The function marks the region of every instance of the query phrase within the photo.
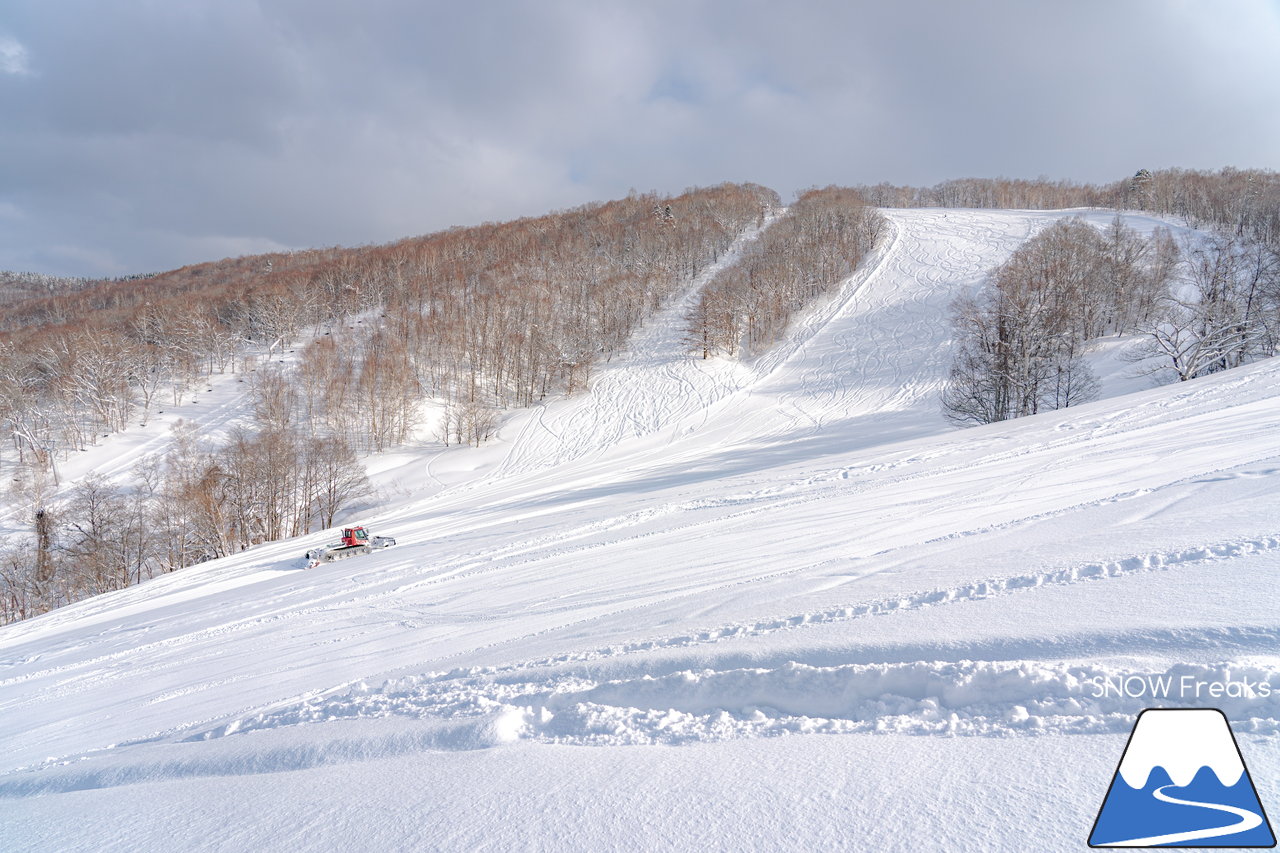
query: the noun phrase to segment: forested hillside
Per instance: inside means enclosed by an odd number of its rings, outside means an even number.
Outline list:
[[[854,191],[846,188],[831,187],[805,192],[736,262],[723,270],[705,287],[689,322],[690,341],[705,359],[716,354],[751,356],[758,354],[783,336],[793,315],[848,277],[884,232],[887,222]]]
[[[444,409],[438,437],[445,442],[480,442],[490,433],[499,411],[586,386],[593,364],[609,357],[667,296],[717,259],[745,228],[758,225],[778,203],[776,193],[758,186],[725,184],[672,197],[642,195],[514,222],[453,230],[380,247],[322,250],[245,258],[187,268],[141,280],[103,282],[17,303],[0,340],[0,411],[14,477],[10,498],[31,523],[32,536],[3,550],[5,617],[11,619],[265,541],[331,525],[341,507],[369,491],[357,455],[393,447],[409,435],[426,400]],[[134,489],[90,477],[65,494],[57,480],[57,458],[145,419],[168,400],[175,404],[212,373],[239,370],[250,378],[255,424],[236,431],[222,448],[203,447],[180,431],[164,464],[139,472]],[[302,343],[290,366],[256,362],[250,353],[274,352]]]
[[[1101,336],[1137,336],[1147,369],[1185,380],[1274,355],[1280,345],[1280,174],[1263,171],[1174,171],[1146,171],[1104,186],[1040,180],[964,179],[925,188],[877,186],[808,190],[783,211],[776,192],[754,184],[725,184],[669,197],[645,194],[517,221],[451,230],[374,247],[317,249],[230,259],[152,275],[97,281],[8,275],[9,305],[0,324],[0,463],[9,476],[8,516],[29,534],[0,550],[0,619],[11,620],[256,544],[331,526],[372,491],[360,457],[400,446],[428,422],[438,443],[481,445],[507,412],[589,387],[592,376],[670,296],[708,273],[681,322],[690,357],[751,359],[786,335],[796,315],[845,282],[891,230],[878,207],[1136,208],[1181,219],[1205,231],[1176,238],[1161,229],[1138,235],[1118,218],[1108,227],[1062,219],[1028,241],[951,306],[951,372],[940,411],[957,424],[986,423],[1089,401],[1099,386],[1084,356]],[[235,372],[245,383],[251,416],[213,446],[179,423],[164,459],[154,458],[125,482],[97,476],[61,483],[57,462],[190,397],[212,375]],[[720,268],[714,268],[740,234],[771,223]]]

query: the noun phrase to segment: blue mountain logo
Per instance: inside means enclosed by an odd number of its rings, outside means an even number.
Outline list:
[[[1088,840],[1091,847],[1274,847],[1277,843],[1224,713],[1216,709],[1147,709],[1139,715]]]

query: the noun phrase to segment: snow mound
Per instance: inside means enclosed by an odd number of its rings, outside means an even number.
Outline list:
[[[1182,686],[1231,682],[1246,686],[1219,700],[1225,712],[1255,734],[1280,732],[1280,667],[1233,662],[1208,665],[1180,664],[1163,670],[1141,671],[1083,663],[964,660],[818,666],[789,662],[780,667],[688,670],[599,682],[576,675],[494,674],[401,678],[374,689],[363,685],[268,714],[254,715],[187,738],[206,741],[239,733],[343,720],[396,717],[450,720],[483,729],[492,745],[521,738],[574,745],[672,744],[803,733],[873,733],[1005,736],[1024,734],[1127,732],[1134,717],[1162,692],[1175,704]],[[459,737],[456,741],[438,740],[434,748],[475,748],[474,737]]]

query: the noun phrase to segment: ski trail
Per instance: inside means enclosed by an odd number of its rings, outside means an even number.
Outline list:
[[[686,320],[706,285],[721,270],[736,261],[745,247],[786,212],[782,209],[769,213],[758,227],[746,229],[716,263],[710,266],[635,332],[626,350],[595,370],[588,390],[553,406],[539,406],[520,429],[507,454],[486,480],[533,472],[599,453],[628,439],[654,434],[694,412],[702,411],[743,382],[734,366],[718,365],[719,369],[709,369],[691,354],[684,335]]]
[[[702,428],[724,444],[754,445],[779,439],[820,441],[839,453],[884,441],[948,433],[951,429],[941,415],[939,396],[946,382],[951,352],[950,304],[957,296],[977,291],[991,269],[1004,262],[1024,241],[1057,220],[1078,215],[1096,225],[1105,225],[1114,214],[1088,210],[996,212],[894,209],[882,211],[891,224],[887,237],[836,293],[805,310],[783,341],[747,364],[755,379],[717,407]],[[1141,232],[1166,223],[1136,215],[1125,222]]]
[[[848,453],[881,443],[953,432],[940,412],[939,395],[946,379],[950,354],[949,305],[956,296],[980,288],[989,270],[1003,261],[1030,236],[1062,217],[1081,215],[1098,225],[1108,223],[1112,214],[1095,211],[943,211],[924,209],[884,211],[889,224],[880,243],[841,287],[798,314],[783,340],[753,359],[701,358],[690,354],[683,333],[685,318],[706,281],[734,258],[760,230],[744,233],[725,256],[635,332],[630,347],[594,373],[589,391],[516,413],[491,448],[499,458],[451,478],[436,498],[496,487],[545,487],[547,469],[560,469],[558,488],[616,480],[619,471],[693,468],[709,454],[782,442],[811,443],[829,453]],[[1144,216],[1126,221],[1141,232],[1165,224]]]
[[[1107,847],[1146,847],[1179,844],[1190,841],[1218,838],[1250,830],[1262,824],[1262,817],[1251,811],[1233,806],[1180,799],[1164,793],[1167,788],[1178,787],[1174,785],[1167,785],[1153,790],[1153,796],[1158,800],[1172,804],[1202,808],[1234,815],[1240,819],[1237,823],[1199,830],[1187,831],[1107,843]]]

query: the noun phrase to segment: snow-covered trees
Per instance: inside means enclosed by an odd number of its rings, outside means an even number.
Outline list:
[[[1142,238],[1117,219],[1104,234],[1077,217],[1056,222],[1018,248],[1006,263],[993,271],[988,283],[977,296],[958,299],[952,308],[956,342],[949,383],[943,394],[944,414],[955,423],[988,423],[1085,402],[1097,395],[1098,383],[1082,357],[1087,340],[1122,332],[1149,321],[1176,262],[1176,248],[1167,233],[1158,230],[1150,239]]]
[[[145,515],[120,489],[98,476],[90,475],[77,484],[61,514],[65,520],[60,539],[61,562],[72,586],[91,594],[122,588],[139,579],[147,557],[149,533]]]
[[[81,290],[94,284],[94,280],[83,278],[70,278],[27,272],[0,271],[0,305],[9,305],[21,302],[27,299],[44,297],[52,294],[65,293]]]
[[[1227,167],[1216,172],[1179,169],[1152,170],[1147,178],[1137,182],[1125,182],[1120,186],[1121,196],[1116,203],[1181,217],[1194,227],[1208,227],[1221,231],[1224,236],[1272,245],[1280,245],[1280,172],[1257,169],[1239,169]]]
[[[988,423],[1062,407],[1094,398],[1098,382],[1082,359],[1083,341],[1059,312],[1050,291],[1036,286],[1037,282],[1020,281],[1011,275],[976,297],[958,299],[953,308],[957,343],[948,385],[943,394],[944,413],[955,423]]]
[[[1190,240],[1184,250],[1186,272],[1178,287],[1162,297],[1150,321],[1140,326],[1147,336],[1147,344],[1135,357],[1159,356],[1156,369],[1173,373],[1179,381],[1235,367],[1253,360],[1274,356],[1280,348],[1280,249],[1242,237],[1219,236]]]
[[[848,277],[875,244],[885,226],[884,218],[851,189],[830,187],[803,193],[786,213],[746,247],[738,261],[720,271],[704,290],[687,324],[687,337],[692,348],[705,358],[713,354],[754,355],[780,339],[793,314]]]
[[[1187,280],[1167,294],[1156,285],[1168,279],[1179,254],[1167,234],[1154,243],[1111,235],[1113,287],[1128,293],[1128,311],[1110,319],[1116,332],[1144,331],[1149,345],[1134,358],[1162,357],[1160,369],[1182,380],[1276,354],[1280,346],[1276,270],[1280,239],[1280,171],[1227,168],[1215,172],[1178,169],[1139,169],[1131,176],[1104,186],[1044,180],[972,179],[950,181],[928,188],[884,184],[860,189],[869,202],[883,206],[919,207],[928,206],[1056,208],[1083,206],[1138,209],[1179,217],[1192,226],[1217,233],[1208,243],[1197,240],[1186,246]],[[961,341],[956,363],[976,364],[977,352],[965,350],[982,337],[972,330],[967,343]],[[1139,279],[1131,282],[1116,277],[1126,270],[1141,270]],[[958,375],[949,393],[958,394],[966,381]],[[972,306],[958,306],[957,314],[972,313]],[[964,419],[981,420],[986,414]]]

